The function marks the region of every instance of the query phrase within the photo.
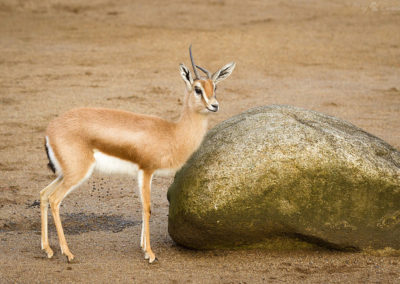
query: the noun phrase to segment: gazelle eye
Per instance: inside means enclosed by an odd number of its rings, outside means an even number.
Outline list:
[[[195,90],[196,94],[201,95],[202,93],[201,89],[196,87],[195,86]]]

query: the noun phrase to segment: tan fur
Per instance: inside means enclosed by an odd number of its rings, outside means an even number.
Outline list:
[[[185,111],[178,123],[170,122],[157,117],[137,114],[119,110],[96,108],[79,108],[68,112],[51,122],[47,130],[50,143],[61,166],[65,177],[72,174],[86,172],[87,166],[93,162],[93,150],[96,149],[106,154],[138,164],[140,168],[152,171],[165,168],[179,168],[199,145],[206,131],[207,123],[207,116]],[[62,157],[72,157],[75,153],[84,154],[82,158],[72,161]]]
[[[212,80],[210,79],[206,80],[202,80],[201,83],[202,86],[205,91],[208,98],[209,99],[211,99],[214,94],[214,85]]]
[[[187,79],[188,69],[182,64],[181,75],[188,87],[188,92],[185,97],[183,109],[180,119],[176,122],[171,122],[158,117],[133,113],[121,110],[98,108],[84,108],[74,109],[53,120],[49,125],[46,133],[50,149],[61,167],[59,175],[56,180],[40,192],[41,206],[42,236],[42,248],[50,259],[53,255],[53,250],[49,247],[47,213],[49,203],[53,216],[62,252],[71,261],[74,257],[69,249],[64,235],[59,213],[59,206],[67,194],[76,188],[91,175],[96,163],[94,153],[98,151],[103,153],[138,165],[140,174],[141,197],[143,212],[143,227],[141,243],[146,258],[150,263],[155,260],[155,256],[151,249],[149,228],[151,179],[155,171],[159,169],[179,169],[189,157],[199,146],[207,130],[207,116],[210,106],[203,99],[199,100],[194,91],[193,84],[200,82],[210,102],[218,103],[215,97],[213,80],[198,80],[191,82]]]

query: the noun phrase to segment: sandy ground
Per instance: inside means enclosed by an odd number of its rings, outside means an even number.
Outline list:
[[[210,126],[254,106],[273,104],[289,104],[319,111],[345,119],[400,148],[400,3],[396,1],[303,1],[223,1],[219,0],[203,1],[112,1],[108,0],[82,1],[51,0],[45,1],[25,1],[1,0],[0,8],[0,283],[96,282],[209,283],[305,282],[310,283],[400,283],[400,257],[314,250],[308,251],[191,251],[175,245],[167,233],[168,204],[165,193],[173,178],[156,178],[153,184],[153,213],[151,223],[152,246],[160,262],[150,266],[143,258],[139,245],[141,211],[136,181],[126,177],[93,177],[63,202],[61,211],[68,242],[78,261],[69,265],[59,251],[54,226],[50,222],[50,242],[56,253],[53,259],[46,259],[40,248],[40,212],[38,204],[39,193],[54,177],[46,167],[47,161],[43,147],[44,131],[50,120],[70,108],[81,106],[98,106],[122,109],[176,119],[181,108],[184,86],[178,71],[178,64],[183,61],[189,66],[188,47],[192,42],[196,61],[212,71],[233,60],[238,64],[232,76],[219,87],[218,94],[221,110],[210,118]]]

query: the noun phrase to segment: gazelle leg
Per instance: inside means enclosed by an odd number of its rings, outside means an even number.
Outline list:
[[[143,200],[142,194],[143,190],[142,191],[143,183],[143,170],[139,170],[138,173],[137,180],[138,178],[138,185],[140,197],[141,202],[142,206],[142,223],[141,230],[140,245],[143,251],[145,251],[145,243],[144,226],[145,224],[144,219]]]
[[[52,213],[57,232],[60,247],[61,247],[62,254],[66,255],[68,259],[68,261],[72,261],[74,257],[72,253],[70,251],[67,244],[63,230],[63,229],[59,213],[59,208],[61,203],[63,199],[70,190],[73,190],[73,186],[67,186],[64,181],[60,184],[60,187],[50,195],[49,200]]]
[[[141,246],[145,254],[145,259],[149,259],[149,263],[153,263],[155,260],[155,254],[152,252],[150,242],[150,228],[149,224],[151,212],[151,200],[150,196],[151,190],[151,186],[152,172],[148,172],[140,170],[138,175],[138,179],[141,197],[142,207],[142,225],[141,242]]]
[[[48,258],[51,258],[53,255],[53,251],[50,246],[49,244],[48,237],[48,207],[49,203],[48,198],[51,193],[55,190],[62,180],[62,176],[60,176],[56,178],[56,179],[40,192],[40,198],[41,220],[41,247],[43,251],[44,249],[46,253]]]
[[[57,188],[57,189],[53,191],[49,197],[49,200],[52,213],[57,232],[58,237],[61,250],[63,254],[67,256],[69,262],[73,260],[74,256],[70,251],[67,244],[64,233],[60,217],[59,210],[60,205],[62,201],[68,193],[75,189],[87,179],[91,175],[94,168],[94,163],[89,169],[85,176],[81,177],[81,178],[74,182],[66,182],[66,176]]]

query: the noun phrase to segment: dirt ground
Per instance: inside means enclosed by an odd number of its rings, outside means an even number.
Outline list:
[[[238,64],[235,71],[217,90],[221,110],[210,118],[210,126],[254,106],[273,104],[290,104],[330,114],[351,122],[400,149],[400,3],[396,0],[357,1],[335,0],[229,1],[225,0],[135,1],[88,0],[82,1],[52,0],[36,1],[0,0],[0,283],[55,283],[72,282],[105,283],[113,282],[156,283],[300,283],[400,283],[400,257],[318,250],[278,252],[262,250],[240,251],[191,251],[174,244],[167,232],[168,203],[165,194],[174,177],[155,178],[153,183],[151,232],[152,246],[159,260],[154,266],[146,262],[139,247],[141,212],[136,181],[126,177],[94,177],[63,201],[61,212],[68,243],[77,260],[70,265],[60,253],[54,227],[50,217],[50,242],[55,251],[54,259],[47,259],[40,248],[40,226],[39,193],[54,177],[46,166],[47,160],[43,145],[45,128],[51,119],[72,107],[97,106],[122,109],[176,119],[181,109],[184,87],[177,66],[181,61],[189,66],[188,47],[192,42],[196,63],[213,71],[233,60]]]

